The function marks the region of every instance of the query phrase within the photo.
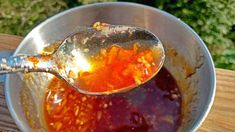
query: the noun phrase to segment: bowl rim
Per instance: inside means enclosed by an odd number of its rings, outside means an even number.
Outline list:
[[[195,31],[189,26],[184,22],[178,18],[165,11],[152,7],[146,5],[129,2],[100,2],[102,3],[97,3],[79,6],[68,9],[50,17],[38,25],[29,32],[23,40],[18,46],[14,52],[13,56],[17,54],[29,38],[32,37],[33,32],[35,32],[41,28],[43,26],[57,18],[64,15],[77,10],[81,10],[85,8],[91,8],[95,6],[132,6],[138,8],[142,8],[156,12],[160,12],[161,14],[170,18],[174,20],[179,24],[186,28],[189,32],[190,31],[195,38],[199,43],[199,45],[202,49],[203,53],[206,57],[210,68],[211,80],[210,79],[212,85],[210,89],[209,98],[206,103],[203,111],[199,116],[195,122],[194,121],[192,125],[193,127],[188,131],[196,131],[201,125],[207,116],[209,112],[210,111],[214,101],[216,89],[216,78],[215,69],[214,65],[213,60],[208,49],[203,41]],[[27,131],[27,128],[22,124],[15,111],[11,102],[10,93],[9,91],[10,87],[9,88],[10,80],[10,75],[8,74],[7,73],[5,83],[5,89],[6,103],[12,117],[18,127],[23,131]]]

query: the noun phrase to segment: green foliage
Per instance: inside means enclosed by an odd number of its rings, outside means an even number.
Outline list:
[[[235,25],[235,0],[173,0],[156,0],[156,6],[165,10],[173,14],[181,19],[188,24],[200,35],[207,45],[213,57],[216,66],[218,67],[230,69],[235,69],[235,29],[232,30],[233,25]]]
[[[84,4],[89,4],[99,2],[113,2],[117,0],[77,0],[79,3]]]
[[[213,57],[215,63],[217,67],[225,68],[230,69],[235,69],[235,0],[118,0],[121,1],[127,1],[136,2],[160,8],[169,12],[174,15],[178,17],[188,24],[200,35],[207,45]],[[27,34],[30,30],[43,20],[63,10],[80,5],[98,2],[103,2],[118,1],[116,0],[0,0],[0,32],[5,33],[19,35],[23,36]]]
[[[66,8],[67,7],[66,3],[62,0],[0,0],[0,32],[2,33],[6,33],[11,34],[20,35],[24,36],[26,34],[36,25],[43,20],[52,15]]]

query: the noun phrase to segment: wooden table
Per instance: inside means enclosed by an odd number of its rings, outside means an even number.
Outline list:
[[[216,68],[217,81],[217,87],[215,100],[212,108],[207,118],[198,131],[201,132],[213,131],[214,132],[224,132],[233,131],[235,132],[235,71],[225,70]],[[6,105],[4,93],[4,88],[2,83],[0,83],[0,131],[19,131],[18,127],[15,124],[10,114]],[[0,34],[0,50],[14,50],[21,41],[23,37],[14,36],[10,35]]]

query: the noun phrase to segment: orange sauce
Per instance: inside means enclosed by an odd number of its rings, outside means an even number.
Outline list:
[[[35,67],[36,67],[37,64],[38,66],[39,62],[45,62],[49,60],[52,60],[53,58],[53,56],[47,55],[43,55],[39,56],[31,56],[27,58],[27,62],[28,61],[32,62]]]
[[[130,86],[134,86],[142,83],[152,76],[159,68],[157,64],[155,64],[154,55],[153,51],[150,49],[140,49],[137,43],[132,44],[132,48],[126,49],[116,45],[113,45],[107,49],[102,50],[99,54],[94,56],[91,60],[92,70],[87,72],[80,72],[78,77],[77,84],[80,88],[86,91],[97,92],[107,92],[111,90],[115,90],[123,88]]]
[[[168,71],[163,67],[156,76],[151,80],[140,87],[126,93],[98,96],[84,95],[74,90],[63,81],[54,77],[48,87],[44,102],[44,113],[48,131],[55,132],[109,132],[158,132],[156,131],[172,132],[176,131],[181,121],[181,95],[178,87],[174,79]]]
[[[48,131],[55,132],[75,132],[73,131],[82,132],[128,132],[132,131],[136,132],[161,131],[167,132],[176,131],[176,130],[180,123],[181,107],[181,96],[177,85],[174,79],[168,71],[163,68],[154,78],[143,85],[128,92],[119,94],[103,95],[98,96],[81,94],[73,89],[62,80],[55,78],[49,83],[44,102],[44,113]],[[79,78],[77,81],[81,89],[91,91],[107,91],[117,89],[128,86],[142,83],[145,79],[150,77],[155,72],[158,67],[154,62],[153,53],[152,49],[140,49],[137,44],[133,44],[131,48],[127,49],[114,45],[109,48],[102,51],[91,59],[92,70],[88,72],[81,72],[78,74]]]

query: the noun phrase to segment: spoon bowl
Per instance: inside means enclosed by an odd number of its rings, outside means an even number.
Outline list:
[[[78,28],[76,32],[71,34],[67,38],[63,40],[59,47],[55,51],[55,52],[49,55],[40,55],[30,56],[24,55],[7,58],[2,58],[0,62],[0,73],[23,72],[47,72],[51,73],[64,80],[75,89],[80,92],[86,94],[91,94],[95,95],[117,93],[121,92],[125,92],[140,85],[144,83],[150,79],[155,76],[162,66],[164,61],[165,56],[163,47],[161,42],[155,35],[148,31],[141,28],[129,26],[119,25],[111,25],[98,23],[91,27],[82,27]],[[79,79],[78,73],[82,71],[88,71],[91,69],[91,65],[90,60],[100,52],[101,50],[106,49],[114,44],[121,47],[125,49],[131,47],[129,46],[134,43],[138,43],[140,48],[147,49],[152,49],[156,54],[154,52],[154,64],[156,67],[151,75],[140,83],[137,83],[116,89],[104,91],[95,91],[84,89],[77,82],[78,77]]]

